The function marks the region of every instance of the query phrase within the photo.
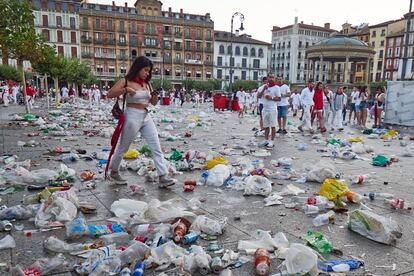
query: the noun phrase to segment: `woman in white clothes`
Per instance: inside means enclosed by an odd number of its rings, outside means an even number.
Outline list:
[[[331,90],[330,91],[328,86],[326,86],[324,87],[323,104],[323,114],[325,127],[328,127],[329,119],[330,116],[332,118],[333,115],[331,114],[333,113],[332,108],[332,100],[333,94]]]
[[[176,180],[168,177],[168,169],[165,163],[158,136],[157,130],[153,121],[149,114],[147,108],[149,104],[156,105],[158,101],[158,92],[152,92],[150,82],[152,75],[153,64],[148,58],[141,56],[136,58],[124,79],[119,80],[108,92],[108,98],[116,98],[126,93],[126,100],[125,121],[120,138],[119,144],[117,146],[110,164],[111,171],[110,176],[117,184],[126,184],[126,182],[119,174],[119,167],[123,157],[136,137],[139,131],[142,137],[146,140],[151,149],[152,154],[159,177],[159,187],[164,188],[175,184]]]
[[[313,132],[313,130],[311,126],[311,109],[314,104],[313,97],[314,99],[314,89],[315,85],[313,81],[314,80],[309,80],[308,83],[307,87],[304,88],[301,93],[300,100],[301,103],[304,110],[304,119],[301,124],[298,128],[302,133],[303,130],[303,126],[306,126],[309,131]]]

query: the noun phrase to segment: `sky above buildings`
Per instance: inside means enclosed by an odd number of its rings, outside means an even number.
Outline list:
[[[376,0],[292,0],[285,1],[277,0],[161,0],[163,4],[163,10],[167,10],[171,6],[173,11],[177,12],[182,8],[185,13],[190,13],[201,14],[210,13],[215,25],[216,30],[230,31],[231,16],[236,12],[241,12],[245,17],[244,25],[245,29],[244,33],[251,34],[253,38],[269,42],[271,41],[271,30],[274,25],[281,27],[292,24],[296,15],[303,23],[321,26],[328,22],[331,23],[331,28],[340,30],[343,23],[348,22],[355,25],[362,23],[368,23],[372,25],[387,21],[401,18],[409,9],[409,0],[395,0],[391,2],[383,2]],[[126,2],[132,7],[136,0],[115,0],[116,5],[122,5]],[[113,0],[89,0],[90,3],[94,3],[111,4]],[[235,29],[241,25],[237,18],[235,19]]]

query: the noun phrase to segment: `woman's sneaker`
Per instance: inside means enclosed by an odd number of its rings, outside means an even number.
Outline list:
[[[168,187],[176,184],[177,180],[169,177],[168,175],[164,175],[159,177],[159,182],[158,187],[161,188],[166,188]]]
[[[274,147],[274,145],[273,141],[269,141],[267,145],[266,144],[266,148],[270,148],[270,149]]]
[[[119,172],[117,172],[111,171],[110,176],[110,177],[114,183],[118,184],[119,185],[126,185],[127,183],[127,181],[120,176]]]
[[[261,147],[266,147],[268,145],[269,141],[265,140],[261,142],[260,142],[258,146]]]

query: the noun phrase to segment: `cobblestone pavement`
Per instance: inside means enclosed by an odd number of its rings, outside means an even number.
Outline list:
[[[92,202],[97,205],[97,213],[92,215],[83,215],[90,224],[105,224],[107,219],[113,216],[110,211],[111,204],[117,199],[126,198],[147,201],[151,198],[157,198],[161,201],[177,197],[186,200],[200,196],[206,199],[198,213],[203,213],[214,218],[225,216],[229,219],[225,234],[218,238],[225,248],[236,250],[238,241],[250,238],[255,229],[270,230],[274,233],[281,231],[285,233],[290,242],[304,243],[302,239],[309,229],[314,229],[311,218],[300,211],[279,206],[264,207],[263,196],[243,196],[242,192],[223,188],[219,191],[213,187],[197,187],[193,193],[184,193],[181,183],[185,180],[198,180],[202,172],[197,170],[178,176],[180,183],[169,190],[160,190],[153,184],[145,182],[144,178],[130,171],[123,172],[129,182],[144,185],[148,192],[147,196],[131,195],[127,186],[115,186],[105,181],[98,181],[96,189],[88,189],[78,181],[75,185],[80,200]],[[276,146],[271,152],[271,156],[263,158],[268,168],[270,161],[283,157],[293,157],[293,168],[300,171],[307,164],[314,164],[320,160],[324,160],[333,164],[340,170],[345,179],[355,175],[370,173],[372,179],[364,185],[350,185],[351,189],[361,194],[372,191],[389,192],[414,203],[414,158],[400,156],[411,147],[401,147],[399,141],[385,142],[381,139],[365,140],[369,145],[374,146],[375,154],[396,155],[400,160],[388,167],[375,167],[370,164],[371,154],[362,155],[367,160],[355,160],[347,161],[322,157],[324,153],[316,152],[320,148],[324,148],[326,144],[313,144],[311,136],[298,133],[277,137]],[[348,275],[414,275],[414,225],[413,214],[394,211],[380,201],[374,201],[367,204],[378,214],[393,218],[402,226],[403,232],[402,238],[394,245],[384,245],[367,239],[346,229],[346,214],[337,214],[336,223],[318,228],[333,245],[344,253],[341,259],[358,258],[365,260],[365,267],[353,272]],[[0,107],[1,125],[0,154],[16,154],[21,161],[30,158],[37,165],[32,169],[45,168],[58,170],[60,162],[56,158],[45,155],[48,150],[57,146],[86,149],[88,153],[96,152],[109,147],[110,138],[78,136],[76,141],[63,141],[59,138],[28,137],[27,133],[37,131],[36,127],[19,125],[11,122],[14,113],[23,113],[23,107]],[[239,123],[237,115],[226,112],[213,112],[210,104],[204,104],[200,109],[209,115],[210,129],[197,128],[193,130],[193,137],[171,142],[161,139],[162,147],[168,156],[173,147],[181,151],[196,149],[202,151],[219,150],[223,144],[233,147],[237,145],[244,145],[250,140],[259,141],[263,138],[255,138],[252,129],[258,126],[258,116],[249,114]],[[65,240],[65,229],[61,229],[48,232],[34,232],[29,238],[20,231],[11,231],[17,245],[13,250],[0,250],[0,274],[7,275],[6,267],[10,265],[28,266],[41,257],[50,257],[56,254],[44,250],[42,243],[45,238],[53,234]],[[184,109],[162,106],[155,117],[166,116],[183,121],[172,124],[178,127],[170,133],[183,135],[192,115],[196,115],[201,111],[186,103]],[[21,203],[22,197],[29,192],[21,192],[1,196],[1,205],[13,206]],[[69,165],[78,172],[86,169],[99,171],[96,161],[81,161]],[[67,254],[67,265],[61,267],[54,275],[72,275],[73,264],[80,260]],[[296,184],[305,191],[308,196],[319,191],[319,184],[315,183]],[[251,262],[234,271],[234,275],[254,275],[253,265]],[[356,128],[346,128],[344,132],[335,135],[340,138],[363,136]],[[41,144],[30,148],[17,146],[17,141],[27,141],[33,139]],[[276,180],[272,190],[279,191],[292,181],[286,180]],[[241,150],[234,150],[230,156],[224,156],[232,163],[243,154]],[[35,229],[34,221],[13,222],[17,225],[22,224],[25,230]],[[33,110],[34,114],[45,115],[48,110],[43,105]],[[272,272],[275,273],[282,260],[272,259]],[[305,151],[299,151],[296,146],[300,143],[307,143],[310,147]],[[145,142],[138,138],[131,147],[138,148]],[[98,130],[110,123],[101,121],[93,130]],[[168,124],[158,122],[158,129],[163,131]],[[298,118],[289,118],[294,125],[298,123]],[[158,275],[153,271],[147,271],[144,275]],[[391,266],[396,263],[396,270],[380,266]],[[208,242],[200,241],[199,245],[206,246]],[[5,232],[0,232],[0,239],[5,236]],[[245,156],[253,160],[258,158],[251,156]],[[327,255],[327,259],[338,258]]]

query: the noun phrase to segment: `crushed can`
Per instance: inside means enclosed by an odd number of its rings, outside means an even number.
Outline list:
[[[198,240],[199,235],[195,232],[193,232],[186,234],[183,238],[183,243],[185,244],[189,244],[193,243]]]
[[[0,231],[5,231],[7,232],[11,231],[13,226],[11,222],[7,220],[2,220],[4,221],[0,221]]]
[[[220,273],[221,270],[223,270],[223,263],[220,257],[218,256],[216,256],[212,258],[210,266],[213,273],[217,274]]]

